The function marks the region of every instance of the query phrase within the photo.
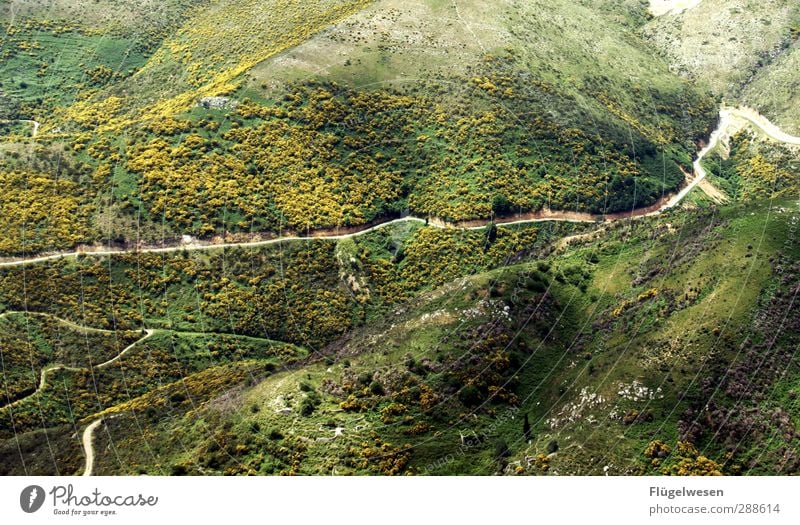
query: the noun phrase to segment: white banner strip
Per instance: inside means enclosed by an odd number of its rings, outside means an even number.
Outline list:
[[[655,477],[633,478],[598,477],[594,478],[523,477],[447,478],[147,478],[68,478],[0,477],[0,515],[4,524],[65,523],[99,523],[114,524],[177,523],[188,518],[203,523],[258,523],[293,522],[326,525],[346,524],[411,523],[523,523],[589,523],[601,518],[603,523],[626,524],[667,523],[692,524],[735,523],[800,524],[800,478],[677,478]]]

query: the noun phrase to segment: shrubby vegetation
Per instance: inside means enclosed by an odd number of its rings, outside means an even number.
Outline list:
[[[44,390],[0,411],[0,466],[8,473],[75,473],[82,466],[78,433],[88,422],[105,415],[108,432],[97,432],[98,473],[231,474],[596,473],[726,474],[797,470],[795,411],[798,375],[789,358],[799,332],[791,302],[797,256],[786,244],[787,215],[764,212],[758,201],[796,192],[789,151],[768,149],[740,136],[718,174],[729,193],[748,203],[746,220],[700,201],[698,208],[630,223],[603,224],[600,236],[577,237],[561,248],[548,245],[565,226],[449,230],[402,224],[343,241],[312,239],[257,248],[56,258],[33,266],[0,268],[0,311],[30,311],[27,326],[12,314],[0,322],[15,398],[28,394],[43,366],[64,361],[72,367],[51,372]],[[453,73],[427,72],[412,86],[358,88],[320,78],[292,82],[274,98],[241,84],[252,67],[368,3],[330,0],[301,11],[295,2],[238,0],[200,7],[186,0],[165,25],[137,36],[116,27],[104,56],[120,60],[125,69],[104,60],[76,61],[99,37],[91,27],[33,20],[2,42],[5,64],[39,77],[4,79],[0,107],[11,119],[54,108],[36,145],[12,122],[2,149],[0,254],[63,249],[84,242],[170,241],[184,234],[232,238],[359,226],[407,212],[449,222],[551,208],[602,213],[649,205],[679,185],[716,112],[713,100],[639,52],[640,61],[607,51],[630,43],[587,38],[581,24],[592,11],[584,3],[558,2],[538,16],[527,10],[509,31],[542,31],[542,49],[499,48]],[[607,32],[642,23],[638,14],[616,22],[617,7],[605,1],[597,24]],[[156,331],[121,359],[99,370],[88,366],[142,336],[142,328]],[[55,71],[48,42],[76,46],[64,72]],[[67,330],[41,313],[115,333],[113,341],[103,333]],[[598,50],[626,57],[638,70],[598,60]],[[42,75],[52,75],[63,89],[45,101]],[[42,449],[50,439],[60,448],[51,465]],[[77,337],[93,342],[93,352],[80,353]],[[568,7],[584,17],[563,17]],[[633,80],[636,72],[659,78]],[[746,347],[746,362],[734,359]]]
[[[744,202],[750,202],[796,195],[800,192],[796,171],[800,168],[800,156],[795,149],[771,141],[757,140],[749,132],[741,132],[731,139],[729,155],[723,159],[718,153],[712,156],[704,165],[715,175],[715,180],[725,192],[734,199]]]
[[[425,459],[437,451],[433,432],[455,418],[473,411],[483,424],[489,424],[498,412],[511,409],[520,401],[514,393],[520,386],[511,371],[534,348],[531,339],[513,341],[516,328],[532,315],[526,301],[544,300],[549,306],[534,315],[543,321],[557,311],[545,294],[527,290],[528,272],[495,279],[475,278],[457,293],[458,300],[484,298],[465,323],[471,328],[463,332],[454,329],[459,321],[451,320],[408,332],[400,339],[390,340],[383,366],[375,366],[369,333],[357,331],[347,348],[348,360],[329,354],[325,359],[305,364],[301,372],[278,372],[275,378],[187,412],[175,405],[148,404],[138,422],[125,413],[108,423],[113,440],[120,450],[124,472],[161,473],[167,464],[172,473],[277,474],[345,473],[394,475],[423,472]],[[434,358],[419,354],[418,345],[432,336],[447,336]],[[503,312],[506,292],[491,293],[497,287],[516,290],[517,298],[511,313],[497,322],[497,311]],[[416,310],[390,317],[395,322],[424,323],[427,316]],[[134,424],[143,425],[154,454],[142,453],[144,444],[135,440]],[[491,453],[492,440],[475,439],[474,454]],[[109,456],[99,460],[108,473],[118,472],[121,464]],[[426,298],[417,307],[430,314],[437,301]],[[474,397],[459,395],[459,391],[474,392]],[[533,271],[537,279],[547,280],[546,276]],[[188,453],[175,453],[188,445]]]
[[[69,367],[90,367],[106,361],[117,355],[126,347],[141,337],[140,333],[131,331],[103,332],[80,330],[52,317],[21,312],[7,314],[0,318],[0,351],[3,361],[3,377],[4,389],[0,404],[2,406],[28,395],[39,387],[42,369],[52,365],[59,365]]]
[[[61,117],[70,128],[87,131],[99,125],[101,130],[114,132],[145,121],[172,116],[192,108],[202,97],[228,95],[235,91],[242,75],[259,63],[305,40],[318,31],[367,5],[370,0],[326,0],[307,5],[285,0],[235,0],[224,4],[211,3],[193,11],[186,21],[169,36],[129,81],[119,83],[65,109]],[[86,116],[102,116],[102,123]]]
[[[4,90],[14,101],[23,90],[32,104],[16,113],[35,117],[28,109],[59,106],[44,124],[46,145],[69,151],[60,164],[85,174],[79,188],[59,188],[59,196],[77,198],[90,224],[70,224],[70,234],[55,226],[49,241],[22,247],[20,238],[10,233],[5,253],[70,246],[83,241],[152,241],[189,234],[208,238],[226,232],[280,232],[356,226],[409,211],[417,215],[454,221],[551,208],[604,213],[649,205],[681,184],[698,140],[706,134],[716,113],[713,100],[692,86],[665,73],[649,87],[633,81],[620,64],[604,62],[591,71],[553,62],[555,56],[569,56],[582,65],[586,59],[585,43],[564,20],[521,8],[518,22],[505,21],[514,32],[530,26],[546,31],[547,53],[521,45],[471,55],[458,73],[422,72],[410,86],[358,88],[320,78],[291,83],[269,100],[243,83],[252,67],[367,5],[365,1],[327,0],[301,10],[292,2],[272,1],[267,8],[250,0],[204,5],[189,0],[164,3],[162,24],[145,24],[154,13],[144,13],[129,30],[109,19],[112,35],[91,61],[80,58],[102,24],[95,16],[50,19],[29,13],[4,43],[12,70],[33,71],[32,61],[50,69],[44,75],[64,85],[37,95],[42,80],[25,79],[26,89]],[[80,39],[63,70],[55,71],[48,54],[61,47],[52,42],[36,43],[48,33],[54,38]],[[604,4],[598,20],[602,34],[622,30],[614,8]],[[624,49],[650,63],[636,42],[604,41],[603,45]],[[584,7],[561,3],[556,11],[569,9],[578,21],[592,14]],[[16,163],[13,168],[30,177],[39,172]],[[73,211],[55,207],[54,223]],[[206,97],[221,97],[219,105],[198,103]],[[75,98],[41,100],[52,92]],[[102,6],[80,8],[97,15]],[[61,5],[52,12],[60,16],[66,8]]]
[[[456,221],[551,207],[601,213],[627,210],[651,204],[684,181],[680,166],[687,166],[691,152],[679,145],[687,138],[672,128],[653,130],[639,126],[635,145],[612,122],[608,128],[590,133],[558,124],[541,112],[541,93],[523,84],[523,78],[491,69],[501,59],[494,59],[487,68],[491,77],[477,78],[466,87],[468,97],[486,101],[453,110],[422,94],[406,95],[389,91],[355,91],[333,84],[299,86],[274,106],[244,100],[227,122],[212,115],[195,126],[182,126],[177,138],[162,137],[135,143],[129,148],[127,168],[141,177],[141,189],[153,217],[164,217],[179,230],[208,235],[220,230],[276,230],[287,227],[298,231],[363,224],[408,209],[414,214]],[[552,92],[551,85],[534,83],[538,90]],[[690,133],[692,141],[700,135],[702,127]],[[692,122],[703,121],[700,114]]]
[[[122,358],[110,365],[92,369],[88,368],[89,362],[67,361],[80,368],[50,371],[46,388],[17,403],[11,412],[8,407],[0,409],[3,417],[0,432],[3,439],[12,439],[14,435],[32,432],[41,427],[56,428],[62,425],[76,425],[80,420],[102,412],[110,415],[122,411],[155,410],[163,403],[175,410],[187,410],[201,405],[214,396],[245,381],[260,377],[305,356],[305,352],[293,346],[267,340],[225,335],[161,332],[143,341]],[[22,347],[31,346],[25,338],[9,342],[20,342]],[[129,334],[129,342],[136,341],[142,334]],[[103,335],[115,341],[115,333]],[[81,346],[73,342],[72,352]],[[92,343],[99,338],[87,335]],[[119,339],[127,334],[118,332]],[[12,463],[6,468],[15,468]],[[31,334],[31,340],[38,336]]]
[[[50,264],[51,284],[77,273],[83,275],[87,322],[105,322],[100,314],[113,313],[110,322],[167,329],[144,342],[125,360],[94,375],[64,371],[52,374],[53,383],[68,390],[50,389],[14,409],[14,421],[25,436],[39,428],[44,415],[56,437],[71,420],[66,403],[86,422],[104,410],[119,457],[100,452],[98,472],[210,474],[413,473],[555,474],[598,472],[614,458],[620,472],[686,475],[793,470],[791,409],[798,376],[787,360],[796,342],[775,324],[796,322],[790,307],[797,255],[784,245],[788,218],[756,207],[746,211],[701,209],[624,224],[606,225],[604,237],[582,241],[540,262],[524,262],[547,233],[545,228],[496,228],[467,232],[400,225],[342,242],[319,240],[220,253],[123,256],[95,265],[91,257]],[[753,261],[752,288],[731,311],[713,297],[728,293]],[[68,316],[69,298],[56,286],[49,291],[49,308]],[[14,271],[5,269],[0,303],[13,305]],[[261,337],[298,341],[318,352],[309,359],[293,347],[265,341]],[[772,234],[756,255],[749,236],[759,234],[768,215]],[[676,400],[698,367],[705,370],[697,388]],[[745,333],[750,333],[749,355],[730,366]],[[705,323],[688,332],[680,327],[706,311]],[[704,274],[722,263],[730,271],[720,278]],[[729,318],[742,328],[726,334],[720,320]],[[664,263],[678,238],[687,247]],[[594,396],[592,388],[601,379],[611,386]],[[31,308],[44,308],[43,298],[33,294]],[[336,305],[337,296],[345,307],[326,310],[323,301]],[[101,452],[106,441],[104,431],[96,436]],[[768,334],[784,333],[774,347]],[[202,334],[172,333],[169,329],[208,332]],[[774,389],[784,393],[772,400],[765,393]],[[302,302],[318,301],[313,309],[302,309]],[[715,342],[715,352],[695,351]],[[117,301],[101,300],[112,289]],[[282,331],[272,318],[293,329]],[[494,444],[506,443],[499,456]],[[36,265],[27,274],[39,278]]]
[[[200,331],[233,332],[317,347],[322,346],[381,309],[405,301],[418,292],[439,285],[459,275],[476,273],[504,264],[508,258],[534,248],[536,228],[499,228],[490,241],[485,231],[460,232],[427,228],[395,238],[385,229],[355,239],[353,256],[362,268],[340,267],[336,241],[318,240],[259,248],[222,250],[209,253],[147,253],[118,255],[107,261],[93,256],[57,260],[24,268],[15,267],[0,269],[0,303],[10,309],[40,311],[100,328],[138,329],[144,326]],[[356,296],[349,275],[362,280],[368,295]],[[35,287],[24,287],[23,271],[28,281],[42,283]],[[445,253],[461,259],[457,263]]]
[[[4,195],[0,203],[0,254],[27,254],[62,248],[67,248],[89,239],[91,206],[87,204],[77,184],[69,180],[41,173],[30,173],[19,170],[5,171],[0,166],[0,194]]]

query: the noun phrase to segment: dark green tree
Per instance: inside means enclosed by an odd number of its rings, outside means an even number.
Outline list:
[[[492,223],[489,227],[487,233],[487,238],[486,236],[487,241],[484,247],[485,250],[489,248],[489,246],[495,242],[497,238],[497,227],[495,223]]]
[[[526,442],[530,440],[531,438],[531,429],[529,421],[528,414],[524,414],[523,429],[523,435]]]
[[[504,439],[499,439],[495,444],[495,457],[499,462],[504,463],[506,458],[508,458],[511,454],[510,450],[507,444]]]
[[[511,211],[512,206],[508,199],[502,194],[498,194],[493,197],[492,203],[492,209],[496,216],[501,216],[508,215]]]

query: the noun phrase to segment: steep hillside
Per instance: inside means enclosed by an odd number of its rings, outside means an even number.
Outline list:
[[[712,98],[670,72],[634,32],[645,19],[644,7],[611,2],[503,3],[458,2],[324,2],[303,10],[293,3],[238,0],[199,6],[186,11],[188,19],[131,73],[115,78],[56,111],[38,139],[46,148],[33,151],[33,158],[51,158],[59,147],[57,167],[82,188],[79,198],[61,190],[58,195],[76,202],[53,203],[91,220],[71,225],[67,236],[60,216],[32,221],[37,235],[22,245],[18,224],[7,224],[6,255],[63,248],[82,242],[176,239],[184,235],[206,238],[222,233],[299,231],[360,225],[408,211],[419,216],[458,221],[550,208],[606,213],[648,206],[683,184],[697,142],[706,136],[717,114]],[[26,186],[31,156],[11,150],[3,160],[7,185]],[[22,200],[6,205],[12,213]],[[24,200],[25,189],[14,193]]]
[[[0,22],[4,29],[0,42],[0,77],[0,119],[51,117],[50,112],[55,106],[66,106],[89,97],[103,87],[119,82],[135,73],[166,37],[176,30],[202,0],[138,0],[78,2],[63,0],[10,0],[0,4]]]
[[[792,233],[800,216],[795,200],[721,210],[699,209],[627,225],[607,226],[592,235],[581,235],[549,257],[458,280],[425,295],[323,349],[315,361],[277,373],[254,386],[237,389],[194,410],[141,409],[106,420],[106,431],[97,435],[100,453],[95,467],[100,473],[247,474],[425,474],[699,474],[794,473],[800,466],[795,450],[798,437],[796,393],[800,372],[792,356],[797,343],[796,270],[800,249]],[[140,425],[149,440],[140,441]],[[134,404],[152,403],[147,396]]]
[[[406,0],[121,0],[8,0],[0,8],[0,193],[0,475],[113,474],[386,474],[796,474],[800,468],[799,278],[800,153],[749,110],[720,109],[720,103],[754,105],[787,132],[797,134],[796,84],[800,9],[795,1],[653,1],[629,0]],[[679,205],[661,208],[681,188]],[[708,138],[720,114],[726,125]]]
[[[260,62],[303,41],[327,25],[335,22],[369,4],[371,0],[330,0],[304,5],[285,0],[231,0],[223,2],[214,2],[193,11],[191,16],[167,38],[143,67],[127,81],[114,85],[83,102],[69,108],[59,118],[66,129],[93,130],[99,126],[101,130],[116,131],[144,120],[168,118],[195,105],[203,97],[224,95],[235,89],[239,75]]]
[[[477,273],[505,264],[510,258],[549,246],[549,237],[573,230],[571,225],[552,225],[543,231],[529,227],[467,232],[401,224],[350,239],[298,241],[258,248],[163,254],[129,254],[111,259],[89,256],[0,269],[0,311],[29,313],[11,314],[18,323],[32,327],[2,335],[13,348],[0,347],[13,367],[13,397],[6,390],[0,413],[0,445],[5,473],[37,473],[74,472],[82,466],[71,457],[50,462],[41,448],[50,440],[67,442],[84,420],[109,409],[109,415],[135,409],[157,417],[163,407],[183,414],[244,383],[252,383],[323,348],[355,328],[370,325],[393,308],[459,276]],[[41,365],[65,363],[36,341],[40,338],[32,328],[39,316],[59,318],[59,324],[110,337],[116,332],[121,342],[126,329],[140,336],[124,356],[99,369],[91,369],[86,361],[48,372],[45,386],[41,389],[39,369],[24,368],[25,356],[34,359],[30,349],[44,348],[34,357]],[[60,450],[58,454],[74,454],[78,440]],[[21,457],[17,452],[19,438],[27,447]],[[140,330],[151,330],[145,338]]]
[[[709,179],[720,187],[730,198],[744,202],[751,202],[780,197],[790,197],[800,194],[800,147],[781,145],[765,139],[752,131],[743,131],[733,137],[727,149],[714,152],[703,164],[710,173]]]
[[[643,36],[652,43],[671,64],[675,71],[708,84],[717,94],[736,95],[763,68],[768,68],[773,60],[784,52],[798,37],[796,30],[800,21],[800,6],[789,0],[771,0],[756,2],[741,0],[703,0],[690,9],[674,14],[666,14],[655,18],[642,29]]]
[[[796,135],[800,135],[800,81],[797,74],[800,69],[800,43],[796,43],[767,67],[757,73],[737,99],[759,109],[763,113],[788,132]],[[795,34],[800,36],[800,23],[795,28]]]

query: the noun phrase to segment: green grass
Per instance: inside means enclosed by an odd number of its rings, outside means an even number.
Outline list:
[[[642,29],[643,34],[663,55],[672,64],[674,69],[711,87],[716,93],[737,99],[751,105],[758,99],[749,95],[741,97],[741,89],[749,83],[753,74],[768,79],[773,62],[782,63],[781,54],[797,38],[790,31],[800,21],[800,11],[795,3],[787,0],[769,0],[757,3],[741,0],[706,0],[679,16],[665,16],[655,18]],[[783,99],[788,96],[775,92],[768,96]]]
[[[124,78],[143,65],[147,58],[136,46],[135,41],[114,35],[88,35],[72,32],[57,35],[43,31],[29,31],[18,36],[8,37],[2,41],[0,52],[5,58],[0,69],[3,79],[2,89],[5,95],[21,102],[20,116],[26,118],[43,118],[46,112],[56,106],[69,105],[118,77]],[[101,67],[108,67],[109,77],[91,77]],[[24,44],[29,50],[20,49]]]
[[[68,152],[66,163],[86,171],[87,200],[97,209],[84,236],[90,241],[193,235],[207,237],[220,232],[276,231],[287,225],[297,230],[363,223],[408,209],[415,214],[453,219],[488,218],[498,197],[509,202],[508,210],[527,211],[549,206],[598,212],[648,205],[683,181],[679,166],[688,166],[695,141],[706,135],[717,108],[709,95],[671,73],[634,30],[644,19],[644,9],[630,5],[587,5],[570,2],[519,4],[490,8],[479,2],[452,3],[433,1],[325,2],[311,13],[280,4],[280,17],[254,18],[251,0],[238,0],[223,6],[173,2],[163,8],[174,15],[161,37],[147,36],[161,47],[140,46],[139,35],[116,31],[97,33],[91,23],[54,36],[31,55],[21,52],[5,62],[11,87],[6,95],[33,108],[40,97],[61,97],[50,102],[61,107],[43,123],[43,132],[58,130]],[[243,117],[233,110],[215,111],[194,107],[201,96],[224,95],[278,112],[272,116]],[[279,139],[290,134],[289,144],[305,144],[319,152],[312,167],[297,162]],[[190,133],[205,139],[209,150],[201,159],[187,159],[179,146]],[[89,86],[82,74],[101,65],[123,73]],[[38,65],[57,56],[52,75],[35,78]],[[162,143],[170,144],[164,159],[145,153],[141,150]],[[324,109],[320,88],[334,94],[334,110]],[[37,39],[45,30],[24,29],[17,38]],[[297,180],[307,181],[315,190],[296,195]],[[277,147],[269,163],[256,153]],[[457,100],[457,112],[449,115],[443,108]],[[60,84],[45,93],[45,78]],[[584,27],[593,26],[593,39],[586,39]],[[219,173],[235,183],[223,185]]]
[[[523,259],[490,271],[458,270],[468,276],[425,289],[382,311],[374,310],[364,320],[306,364],[295,360],[306,353],[258,338],[217,334],[160,332],[141,345],[121,366],[98,375],[99,392],[72,406],[83,425],[104,409],[115,448],[106,448],[106,432],[98,433],[98,472],[110,474],[398,474],[601,474],[607,465],[611,474],[659,473],[694,453],[676,451],[655,468],[643,454],[649,442],[659,438],[676,450],[688,409],[707,395],[702,380],[725,381],[726,368],[743,362],[740,343],[750,336],[757,342],[769,333],[753,321],[763,315],[773,320],[782,287],[770,259],[798,260],[800,253],[789,228],[797,209],[794,199],[752,204],[677,210],[656,218],[606,225],[606,233],[540,259]],[[342,273],[365,279],[375,302],[379,277],[372,272],[392,257],[391,240],[397,235],[407,247],[423,229],[382,233],[330,245],[330,271],[339,280]],[[707,432],[694,442],[699,452],[717,462],[724,473],[776,473],[781,440],[774,436],[767,444],[769,455],[748,467],[759,452],[754,436],[747,437],[734,455],[727,457],[724,438]],[[788,376],[758,380],[773,393],[759,405],[764,412],[782,406],[793,421],[797,374],[792,368]],[[39,396],[54,432],[72,422],[55,390]],[[54,374],[54,383],[80,389],[81,378],[66,372]],[[620,394],[620,390],[647,387],[643,399]],[[727,409],[735,407],[722,388],[715,400]],[[526,414],[531,425],[530,443],[522,437],[522,421]],[[510,451],[503,461],[494,456],[501,441]],[[112,385],[124,380],[129,392],[120,396]],[[21,407],[19,424],[24,425],[28,404]],[[459,433],[476,438],[463,446]],[[192,386],[183,394],[182,381],[209,387]],[[766,423],[759,432],[778,432]],[[205,254],[207,264],[215,265],[213,254]],[[789,332],[780,349],[792,344]],[[541,237],[553,239],[543,226]],[[167,301],[178,305],[180,294]],[[172,324],[189,327],[198,321]],[[478,390],[467,395],[471,383]]]
[[[94,366],[115,357],[126,347],[144,335],[131,331],[108,332],[85,330],[55,318],[19,312],[7,314],[0,319],[0,327],[4,390],[0,406],[4,406],[9,403],[29,395],[39,387],[42,370],[53,366],[80,367]]]
[[[752,83],[748,84],[738,99],[746,105],[757,108],[783,130],[788,133],[796,135],[800,134],[800,109],[800,104],[797,98],[798,88],[798,81],[794,73],[800,66],[800,45],[795,41],[792,47],[766,68],[758,72]],[[800,27],[799,19],[794,28]]]
[[[4,474],[78,473],[82,465],[78,436],[88,423],[105,416],[105,430],[95,435],[100,474],[603,474],[656,474],[674,470],[702,452],[725,474],[795,472],[782,450],[787,421],[797,424],[798,371],[786,355],[799,341],[790,297],[800,251],[793,237],[797,213],[791,151],[753,143],[745,153],[707,163],[733,204],[719,207],[695,191],[683,206],[644,220],[578,225],[551,223],[467,231],[404,223],[345,240],[310,239],[261,247],[64,259],[0,271],[0,312],[23,309],[114,332],[96,332],[12,315],[0,323],[5,371],[17,397],[30,392],[43,367],[64,361],[74,367],[49,373],[47,388],[0,412],[0,463]],[[553,207],[597,211],[645,205],[676,186],[716,112],[716,102],[701,88],[674,74],[643,40],[673,18],[647,22],[642,5],[559,1],[502,4],[432,0],[326,1],[309,11],[284,2],[164,2],[164,30],[123,26],[149,3],[122,3],[114,20],[103,19],[104,1],[80,7],[81,26],[54,29],[28,1],[14,0],[31,22],[3,40],[1,117],[46,117],[40,146],[27,146],[20,123],[4,125],[3,169],[35,169],[81,194],[80,209],[98,209],[86,231],[67,233],[88,241],[214,235],[349,226],[405,212],[454,220]],[[110,338],[140,337],[143,328],[156,331],[111,366],[92,370],[88,364],[113,356]],[[195,107],[198,97],[228,95],[239,107],[217,110]],[[656,465],[643,452],[654,439],[668,443],[675,452]],[[777,13],[764,42],[778,39],[788,8]],[[727,71],[708,70],[710,86],[738,81]],[[561,236],[595,231],[597,235],[558,248]],[[42,213],[35,232],[44,234],[55,218]],[[79,9],[58,0],[53,17]],[[69,243],[42,234],[44,249]],[[13,177],[16,185],[28,185],[27,173]],[[787,101],[775,99],[775,111],[786,111]],[[752,162],[760,153],[773,166]],[[626,394],[644,387],[644,399]],[[7,216],[20,216],[12,200]],[[788,54],[774,65],[792,64]]]

